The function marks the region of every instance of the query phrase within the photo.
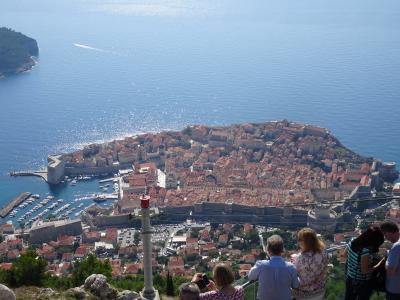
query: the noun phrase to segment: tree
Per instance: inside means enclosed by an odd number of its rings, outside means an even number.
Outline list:
[[[219,251],[216,249],[210,249],[208,252],[208,256],[211,258],[215,258],[219,257]]]
[[[259,241],[259,236],[257,230],[253,229],[250,232],[245,235],[245,239],[249,241],[252,244],[259,244],[260,240]]]
[[[267,239],[271,236],[276,234],[281,236],[284,242],[285,248],[287,250],[294,250],[298,248],[297,241],[296,239],[291,232],[286,231],[284,230],[278,229],[276,230],[263,233],[263,237],[266,239]]]
[[[112,279],[110,280],[110,284],[119,289],[126,290],[133,290],[138,292],[142,290],[144,286],[144,280],[143,275],[135,275],[137,276],[128,275],[128,276],[121,278]],[[157,274],[154,279],[154,284],[155,288],[157,288],[161,294],[165,291],[165,287],[164,285],[162,290],[158,284],[158,281]]]
[[[174,290],[174,286],[172,278],[169,272],[167,274],[166,291],[167,296],[169,296],[174,297],[175,295]]]
[[[258,260],[265,260],[267,256],[266,253],[267,252],[262,251],[258,256]]]
[[[77,249],[78,247],[79,249],[80,244],[78,242],[74,242],[73,244],[72,251],[74,254]]]
[[[15,286],[28,285],[41,286],[43,283],[46,276],[45,271],[46,273],[47,262],[43,259],[37,255],[37,254],[34,250],[30,249],[25,253],[23,253],[17,261],[13,263],[11,270],[12,282]]]
[[[199,236],[199,230],[195,230],[193,228],[190,232],[192,238],[198,238]]]
[[[155,274],[153,278],[153,282],[154,286],[159,292],[161,294],[166,294],[166,281],[164,277],[159,274]]]
[[[0,283],[6,285],[11,286],[9,285],[14,285],[13,275],[12,274],[11,270],[8,270],[0,269]]]
[[[44,284],[44,286],[59,290],[66,290],[72,287],[72,285],[71,278],[66,276],[48,276]]]
[[[163,265],[167,265],[168,261],[169,261],[168,257],[164,256],[157,256],[156,259],[158,263],[158,264]]]
[[[175,294],[179,294],[179,291],[178,290],[180,285],[187,282],[187,278],[182,276],[173,276],[173,278],[174,290]]]
[[[93,274],[102,274],[109,278],[111,278],[112,267],[108,259],[103,262],[97,259],[95,255],[91,253],[84,259],[80,262],[77,262],[74,267],[72,274],[72,281],[75,286],[82,285],[87,277]]]
[[[201,259],[201,256],[199,254],[195,253],[190,253],[192,254],[189,254],[184,257],[184,261],[187,263],[195,262]]]
[[[134,234],[134,242],[137,246],[139,244],[140,240],[140,233],[137,231],[135,231]]]

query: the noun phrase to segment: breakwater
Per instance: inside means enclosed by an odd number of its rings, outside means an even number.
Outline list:
[[[5,218],[14,208],[15,207],[19,205],[27,199],[31,194],[32,193],[26,192],[21,193],[21,194],[14,198],[5,206],[0,210],[0,217]]]
[[[10,172],[9,175],[13,177],[24,176],[34,176],[39,177],[48,182],[48,175],[47,171],[13,171],[15,172]]]

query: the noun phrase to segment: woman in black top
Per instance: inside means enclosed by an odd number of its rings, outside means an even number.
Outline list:
[[[372,257],[373,254],[378,252],[380,246],[384,241],[384,237],[382,232],[378,226],[369,227],[369,228],[358,237],[354,239],[347,245],[346,252],[347,257],[346,268],[346,287],[345,300],[368,300],[372,293],[372,289],[370,281],[372,272],[375,269],[384,261],[382,259],[377,265],[373,266]]]

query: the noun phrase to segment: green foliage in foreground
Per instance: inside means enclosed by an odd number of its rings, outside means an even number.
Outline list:
[[[44,259],[40,258],[34,250],[29,250],[20,256],[13,264],[11,270],[0,270],[0,282],[13,287],[24,286],[44,286],[53,288],[59,290],[65,290],[71,287],[81,285],[87,277],[93,274],[102,274],[108,277],[110,284],[121,290],[126,290],[142,291],[144,280],[143,275],[132,276],[128,276],[116,279],[111,279],[111,266],[109,260],[100,261],[95,255],[91,254],[85,259],[75,264],[72,272],[72,276],[68,277],[56,277],[47,275],[46,272],[47,263]],[[345,283],[344,266],[337,263],[337,261],[332,261],[334,266],[330,273],[324,299],[329,300],[343,299],[345,291]],[[189,280],[181,276],[174,276],[169,284],[169,294],[178,294],[178,289],[181,284]],[[162,294],[167,294],[167,279],[157,274],[154,277],[154,287]],[[252,299],[256,291],[254,284],[246,289],[246,299]],[[370,300],[384,300],[384,294],[373,294]]]
[[[345,289],[345,280],[344,265],[337,265],[333,267],[333,268],[330,274],[327,284],[326,291],[324,299],[327,300],[340,300],[344,299]],[[373,300],[385,300],[385,294],[383,293],[378,294],[374,292],[370,299]]]
[[[7,284],[5,285],[14,286],[31,285],[40,286],[44,284],[46,277],[46,273],[47,263],[44,259],[40,258],[34,250],[28,250],[19,257],[13,264],[11,270],[1,270],[0,275],[0,282]]]
[[[103,274],[109,279],[111,278],[112,268],[110,263],[108,259],[103,262],[98,259],[95,255],[91,253],[86,258],[79,262],[75,263],[72,274],[72,282],[74,286],[78,286],[83,284],[86,278],[93,274]]]
[[[123,290],[131,290],[139,292],[143,289],[144,283],[143,275],[129,276],[118,278],[111,278],[112,267],[108,260],[102,261],[97,258],[94,254],[90,254],[80,262],[76,262],[73,268],[71,277],[63,276],[59,277],[50,275],[46,273],[47,263],[44,259],[40,258],[34,250],[29,250],[20,256],[13,264],[11,270],[0,270],[0,283],[4,284],[11,287],[28,286],[43,286],[52,288],[58,290],[66,290],[72,287],[82,285],[87,277],[93,274],[104,274],[108,279],[109,283],[118,289]],[[160,294],[167,294],[167,279],[155,273],[154,280],[154,285]],[[177,295],[179,286],[183,283],[190,280],[181,276],[174,276],[169,283],[170,293]]]

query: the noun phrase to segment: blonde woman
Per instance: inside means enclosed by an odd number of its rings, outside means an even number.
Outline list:
[[[234,275],[230,267],[225,264],[221,263],[215,266],[213,270],[213,276],[214,282],[212,281],[206,286],[211,291],[200,294],[200,300],[244,300],[244,291],[242,287],[233,287]],[[198,283],[203,281],[204,274],[196,273],[192,280],[193,283]]]
[[[305,299],[312,300],[321,300],[324,298],[325,288],[327,277],[328,259],[325,250],[325,245],[317,236],[314,230],[310,228],[303,228],[298,232],[297,236],[300,252],[294,259],[294,264],[298,273],[300,283],[299,288],[292,290],[297,300],[301,300]]]

